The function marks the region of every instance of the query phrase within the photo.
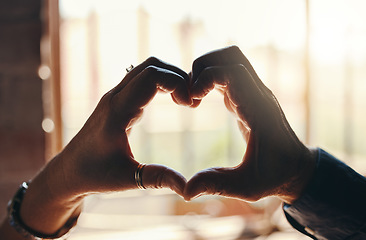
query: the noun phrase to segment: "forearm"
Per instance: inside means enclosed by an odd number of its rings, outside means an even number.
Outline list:
[[[22,240],[29,239],[18,232],[14,227],[10,225],[8,217],[7,219],[6,217],[0,225],[0,238],[3,239]],[[80,208],[77,208],[76,210],[69,219],[70,220],[72,220],[79,215]],[[42,234],[45,234],[45,233],[42,232]],[[47,234],[47,235],[51,235],[49,234]],[[53,232],[52,235],[54,234]],[[42,228],[43,230],[43,227]]]
[[[76,194],[68,183],[70,176],[66,174],[70,172],[65,161],[59,154],[29,183],[29,187],[24,197],[20,210],[20,216],[26,225],[35,231],[47,234],[52,234],[59,230],[70,218],[77,216],[80,212],[80,206],[84,197]]]
[[[318,153],[318,149],[310,148],[303,147],[308,149],[296,159],[297,164],[293,175],[281,189],[281,193],[277,196],[287,204],[291,204],[301,197],[305,189],[311,180],[314,174],[316,168],[316,164]]]
[[[300,198],[291,205],[285,205],[284,208],[287,218],[294,227],[305,234],[310,233],[321,239],[364,239],[366,236],[366,209],[365,205],[366,199],[366,178],[360,175],[345,164],[339,161],[329,154],[319,149],[317,165],[314,175]]]
[[[1,226],[1,236],[10,236],[5,239],[23,239],[22,234],[18,234],[8,221],[13,219],[26,230],[31,233],[37,233],[36,236],[59,236],[64,234],[69,228],[75,224],[81,210],[81,205],[84,197],[81,195],[77,195],[73,189],[69,187],[66,180],[69,176],[65,176],[65,164],[60,156],[56,156],[52,161],[29,182],[27,190],[24,184],[17,193],[14,202],[17,206],[11,207],[13,214],[6,219]]]

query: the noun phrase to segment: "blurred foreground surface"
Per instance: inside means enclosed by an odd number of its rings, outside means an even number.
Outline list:
[[[87,240],[102,239],[106,240],[129,239],[184,240],[205,240],[218,239],[231,240],[248,239],[284,240],[309,239],[295,231],[287,222],[282,212],[281,205],[274,199],[269,199],[252,205],[241,201],[235,200],[229,200],[229,204],[241,211],[246,211],[248,215],[234,215],[224,216],[216,210],[225,208],[225,199],[213,197],[201,197],[204,199],[191,202],[186,202],[179,197],[164,190],[160,194],[158,189],[158,193],[148,193],[141,197],[141,192],[135,191],[124,193],[101,195],[93,196],[87,199],[84,209],[77,226],[73,231],[69,239],[74,240]],[[199,212],[197,205],[204,209],[200,212],[207,214],[199,214],[191,212],[179,215],[173,212],[186,207],[187,211],[194,209]],[[238,201],[239,205],[234,202]]]

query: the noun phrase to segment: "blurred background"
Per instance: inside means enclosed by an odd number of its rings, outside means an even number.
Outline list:
[[[0,2],[0,217],[5,216],[5,207],[20,182],[30,178],[77,133],[93,110],[103,94],[120,82],[126,72],[125,68],[132,64],[136,66],[150,56],[155,56],[189,71],[195,58],[209,51],[234,44],[238,46],[251,62],[261,79],[276,95],[293,129],[306,144],[322,147],[350,165],[362,174],[366,175],[366,150],[365,146],[366,118],[366,50],[366,3],[362,0],[228,0],[224,1],[112,0],[45,0],[13,1],[7,0]],[[69,239],[259,239],[307,239],[291,228],[284,218],[279,200],[269,198],[253,203],[221,198],[216,196],[204,197],[188,203],[168,190],[135,191],[96,195],[88,198],[78,225]],[[220,93],[211,92],[198,108],[193,110],[175,105],[167,94],[159,94],[146,109],[143,119],[133,130],[130,140],[133,153],[139,162],[164,164],[180,171],[188,180],[195,172],[208,167],[238,165],[245,151],[246,144],[241,137],[234,119],[226,110]]]

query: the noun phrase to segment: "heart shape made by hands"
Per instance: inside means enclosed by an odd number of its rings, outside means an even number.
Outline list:
[[[216,88],[223,94],[224,102],[227,109],[234,114],[237,119],[239,128],[247,144],[247,148],[241,163],[235,167],[218,167],[202,170],[195,174],[186,184],[183,195],[185,199],[189,200],[203,194],[217,194],[252,201],[271,195],[276,195],[290,202],[299,195],[312,172],[313,161],[309,160],[312,156],[309,151],[299,140],[288,123],[278,102],[272,93],[262,82],[247,59],[236,46],[217,50],[204,55],[194,61],[192,71],[189,75],[188,90],[191,100],[191,107],[197,107],[205,96],[211,91]],[[164,83],[157,84],[166,92],[170,92],[174,101],[179,104],[187,105],[182,89],[176,88],[166,88],[166,78]]]
[[[144,109],[152,100],[159,90],[170,93],[174,102],[183,106],[197,107],[205,96],[215,88],[222,94],[226,108],[236,117],[239,128],[247,144],[246,151],[240,164],[235,167],[218,167],[205,169],[196,173],[188,182],[180,173],[163,165],[148,164],[141,175],[144,186],[153,188],[168,187],[188,200],[203,194],[217,194],[252,201],[271,195],[276,195],[290,202],[300,194],[305,183],[311,175],[314,166],[311,152],[299,140],[288,123],[279,104],[273,94],[262,82],[247,59],[236,45],[208,53],[196,59],[189,74],[178,68],[154,58],[150,58],[131,70],[120,83],[103,97],[93,113],[80,131],[61,154],[70,162],[65,165],[71,169],[65,179],[74,179],[68,185],[74,185],[74,192],[95,192],[120,191],[136,188],[134,173],[139,165],[132,153],[127,135],[133,126],[141,117]]]

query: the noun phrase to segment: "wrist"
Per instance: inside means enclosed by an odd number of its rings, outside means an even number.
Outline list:
[[[29,184],[29,187],[23,199],[20,209],[20,217],[26,226],[35,231],[47,235],[52,235],[59,231],[70,219],[79,215],[80,211],[80,206],[84,196],[78,196],[73,193],[72,189],[68,188],[63,174],[61,170],[63,168],[61,160],[57,155]]]
[[[298,159],[297,162],[297,166],[296,171],[293,172],[292,176],[282,188],[281,194],[279,194],[279,198],[288,204],[291,204],[301,197],[306,187],[310,181],[314,173],[316,166],[316,161],[318,153],[317,149],[310,148],[306,148]]]
[[[18,190],[8,205],[8,219],[9,227],[6,228],[11,231],[6,231],[13,235],[12,239],[16,237],[18,239],[53,239],[58,238],[64,235],[75,225],[79,215],[81,209],[76,209],[66,222],[57,230],[50,233],[42,231],[37,230],[37,227],[31,227],[29,223],[27,225],[21,216],[21,209],[23,201],[28,189],[28,183],[24,182],[20,186]],[[8,225],[3,225],[2,228],[6,227]],[[15,231],[17,233],[10,233]],[[41,227],[45,230],[44,226]]]

